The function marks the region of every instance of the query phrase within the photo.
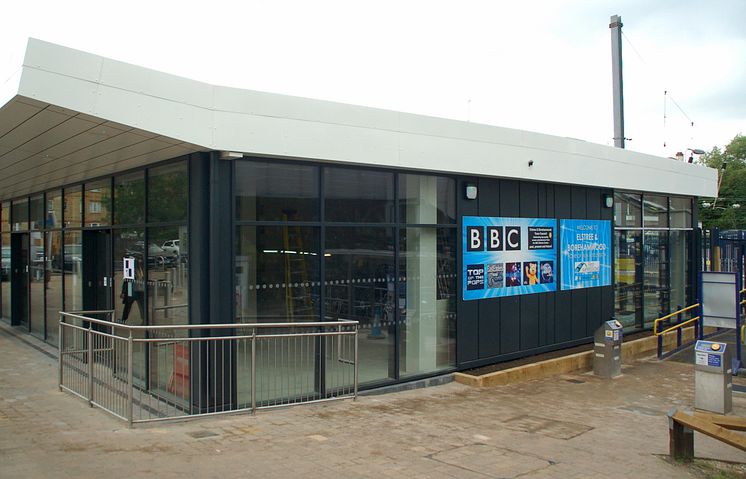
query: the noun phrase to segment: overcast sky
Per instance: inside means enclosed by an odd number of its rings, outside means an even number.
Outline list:
[[[626,131],[628,149],[665,156],[690,148],[724,147],[736,134],[746,132],[746,0],[504,1],[386,1],[307,1],[129,1],[125,2],[12,0],[1,5],[0,68],[2,82],[21,64],[27,38],[33,37],[132,63],[215,84],[343,102],[535,131],[613,145],[611,74],[610,15],[622,15],[623,39]],[[664,103],[668,112],[664,129]]]

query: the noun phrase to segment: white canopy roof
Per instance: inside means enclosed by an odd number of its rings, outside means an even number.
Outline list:
[[[710,168],[577,140],[524,131],[310,99],[210,85],[33,39],[29,41],[23,65],[13,78],[0,87],[0,195],[2,200],[136,167],[196,151],[222,150],[253,155],[500,177],[697,196],[716,196],[717,172]]]

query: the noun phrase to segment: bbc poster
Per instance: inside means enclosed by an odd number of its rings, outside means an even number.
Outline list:
[[[463,300],[474,300],[555,291],[556,287],[556,220],[544,218],[522,218],[465,216],[462,221],[463,227]]]
[[[611,285],[611,222],[607,220],[566,220],[560,220],[561,252],[561,290],[568,290]]]

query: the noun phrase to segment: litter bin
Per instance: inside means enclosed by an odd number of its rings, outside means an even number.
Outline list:
[[[726,343],[698,340],[695,346],[695,408],[721,414],[729,414],[732,409],[732,374],[731,353],[730,349]]]
[[[621,348],[623,337],[623,326],[619,321],[611,320],[603,323],[596,331],[594,337],[594,357],[593,366],[594,374],[601,377],[610,378],[617,376],[621,374]]]

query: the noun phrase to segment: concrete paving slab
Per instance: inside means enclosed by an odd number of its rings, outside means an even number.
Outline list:
[[[9,327],[0,324],[0,478],[65,477],[224,477],[320,477],[393,477],[462,478],[509,477],[534,478],[561,477],[694,477],[685,466],[669,463],[660,457],[668,453],[668,430],[666,412],[672,407],[690,407],[693,403],[693,374],[692,365],[646,359],[627,365],[621,378],[602,380],[589,373],[563,375],[506,386],[475,388],[456,383],[383,395],[361,397],[357,402],[345,401],[262,411],[253,417],[246,414],[138,426],[129,430],[123,422],[56,388],[56,363],[48,347],[27,336],[19,339]],[[745,453],[698,434],[695,439],[696,456],[746,462]],[[738,394],[734,397],[734,413],[746,417],[746,396]]]

